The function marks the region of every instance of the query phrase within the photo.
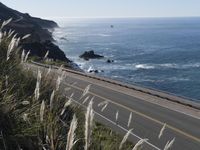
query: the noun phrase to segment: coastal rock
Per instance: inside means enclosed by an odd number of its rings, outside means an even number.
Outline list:
[[[105,71],[101,70],[94,69],[91,67],[86,71],[89,73],[98,73],[103,72]]]
[[[68,41],[69,40],[65,37],[61,37],[60,40]]]
[[[91,51],[87,51],[85,52],[81,55],[78,57],[85,59],[85,60],[94,59],[99,59],[105,57],[94,53],[94,52],[92,49]]]
[[[115,61],[113,60],[108,59],[107,62],[108,63],[113,63]]]
[[[89,70],[89,73],[96,73],[105,72],[103,70]]]

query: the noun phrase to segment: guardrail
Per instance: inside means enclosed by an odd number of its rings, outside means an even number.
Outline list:
[[[200,104],[195,102],[189,101],[188,99],[190,98],[187,98],[175,95],[171,93],[163,92],[165,91],[160,91],[155,89],[143,87],[141,87],[137,85],[131,85],[117,81],[101,77],[96,77],[98,76],[91,75],[84,73],[69,69],[63,68],[63,71],[66,71],[75,74],[90,78],[109,83],[123,87],[130,89],[147,94],[153,96],[167,100],[173,102],[177,103],[193,108],[200,110]],[[31,62],[31,63],[42,67],[55,69],[59,69],[61,67],[56,67],[58,66],[44,64],[32,61]]]

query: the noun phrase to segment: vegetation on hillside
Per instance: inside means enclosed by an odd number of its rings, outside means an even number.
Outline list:
[[[93,101],[91,100],[86,111],[77,107],[73,101],[72,97],[67,98],[63,97],[59,91],[61,78],[63,77],[62,70],[55,84],[53,81],[54,77],[50,75],[50,70],[46,72],[37,71],[37,78],[35,78],[26,65],[24,65],[28,58],[29,52],[20,49],[19,45],[20,41],[25,40],[29,36],[23,37],[18,37],[15,31],[3,32],[2,28],[12,20],[8,20],[2,24],[0,34],[0,149],[5,150],[23,149],[24,150],[62,150],[64,149],[69,150],[73,149],[82,150],[82,149],[89,150],[103,150],[130,149],[134,146],[128,142],[126,136],[122,142],[122,138],[110,129],[94,121],[94,111],[92,107]]]

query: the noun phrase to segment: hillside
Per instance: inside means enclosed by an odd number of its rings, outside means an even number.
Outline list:
[[[70,62],[70,61],[65,55],[63,51],[57,46],[53,43],[54,39],[52,38],[52,34],[49,30],[49,29],[53,30],[54,28],[58,27],[57,23],[53,21],[47,20],[42,19],[30,16],[28,13],[22,13],[6,6],[2,3],[0,1],[0,23],[11,18],[12,18],[12,22],[7,25],[3,30],[8,32],[11,29],[15,31],[18,35],[19,37],[23,37],[24,35],[31,34],[31,35],[32,36],[20,45],[28,51],[29,50],[31,51],[31,55],[34,56],[43,57],[48,50],[49,52],[49,58],[53,59],[54,61],[58,60],[61,61]]]
[[[73,91],[70,97],[63,96],[62,82],[66,79],[67,75],[62,69],[57,70],[57,74],[56,75],[52,68],[47,71],[38,68],[37,75],[33,74],[27,64],[28,54],[23,51],[21,54],[21,48],[19,47],[20,39],[14,35],[2,33],[2,29],[0,27],[0,150],[59,150],[102,150],[100,149],[109,150],[116,150],[121,145],[122,137],[115,133],[109,128],[100,124],[94,119],[93,100],[91,99],[87,109],[82,108],[74,102],[75,97],[73,95]],[[129,149],[134,146],[127,141],[121,150]],[[88,93],[84,92],[79,99],[86,97]],[[66,86],[68,89],[70,86]]]

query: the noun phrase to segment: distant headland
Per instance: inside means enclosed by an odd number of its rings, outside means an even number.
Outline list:
[[[55,61],[57,60],[67,62],[71,62],[65,55],[65,54],[58,46],[53,43],[54,40],[51,32],[53,29],[58,27],[57,23],[53,21],[43,19],[30,16],[28,13],[22,13],[16,10],[10,8],[6,6],[2,3],[0,1],[0,23],[1,23],[5,20],[12,18],[12,22],[8,25],[6,26],[4,30],[9,31],[10,29],[15,30],[18,35],[16,36],[21,36],[21,37],[28,34],[31,34],[31,37],[23,43],[20,45],[26,50],[30,50],[30,55],[33,56],[41,57],[41,58],[45,55],[48,50],[50,52],[49,53],[48,57],[53,60]]]

